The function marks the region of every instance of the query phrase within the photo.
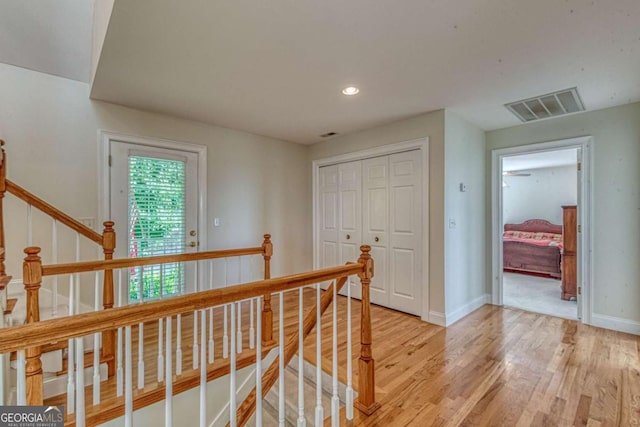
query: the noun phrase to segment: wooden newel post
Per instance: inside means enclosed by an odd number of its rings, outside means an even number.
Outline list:
[[[27,298],[26,305],[26,324],[33,323],[40,321],[39,310],[39,291],[42,281],[42,266],[39,247],[29,247],[24,250],[27,255],[24,260],[23,267],[23,280]],[[26,383],[27,405],[43,405],[43,376],[40,346],[27,348],[25,352],[26,356]]]
[[[4,141],[0,139],[0,157],[1,155],[0,164],[0,250],[0,278],[6,276],[5,261],[5,249],[4,223],[3,202],[6,191],[6,153],[4,149]]]
[[[116,330],[107,330],[102,333],[102,356],[108,367],[108,376],[111,377],[115,375],[116,369]],[[112,260],[116,245],[116,238],[113,221],[105,221],[103,233],[103,250],[105,260]],[[114,294],[113,271],[107,268],[104,272],[103,295],[103,307],[105,310],[113,308],[114,304]]]
[[[275,344],[273,337],[273,314],[271,304],[271,293],[266,293],[263,298],[262,323],[262,342],[264,346],[273,345]],[[263,250],[264,266],[264,279],[266,280],[271,279],[270,262],[273,252],[273,247],[270,234],[264,234],[264,241],[262,246]]]
[[[370,309],[370,288],[371,280],[374,274],[374,263],[370,253],[371,247],[367,245],[360,246],[361,253],[358,263],[363,265],[363,271],[357,274],[361,281],[362,292],[361,307],[361,351],[359,361],[359,381],[358,398],[355,403],[355,407],[366,415],[370,415],[380,408],[380,404],[375,401],[375,370],[374,361],[372,353],[372,333]]]

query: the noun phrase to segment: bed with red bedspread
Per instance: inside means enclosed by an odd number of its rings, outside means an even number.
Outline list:
[[[514,272],[546,275],[556,278],[561,278],[562,225],[557,225],[541,219],[532,219],[519,224],[505,224],[503,236],[503,262],[504,270]]]

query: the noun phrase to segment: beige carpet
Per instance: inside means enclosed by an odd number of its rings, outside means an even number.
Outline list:
[[[503,301],[505,306],[509,306],[525,310],[571,319],[577,319],[577,305],[576,301],[565,301],[560,298],[561,291],[560,284],[560,280],[505,272],[503,284]]]

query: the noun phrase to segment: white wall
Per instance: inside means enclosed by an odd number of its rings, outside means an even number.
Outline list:
[[[588,135],[593,136],[593,226],[593,300],[595,320],[610,320],[626,327],[634,327],[640,332],[640,236],[640,102],[628,105],[584,113],[487,132],[487,165],[490,165],[492,149],[502,148]],[[486,270],[491,271],[491,259]],[[491,252],[489,242],[486,251]],[[487,230],[492,226],[488,221]]]
[[[443,218],[444,190],[444,111],[440,110],[390,124],[353,133],[310,146],[309,155],[310,160],[326,158],[342,154],[360,151],[368,148],[411,140],[429,136],[429,240],[429,253],[430,259],[428,280],[430,292],[429,297],[431,309],[444,314],[444,222]]]
[[[272,233],[274,245],[273,270],[274,276],[311,269],[310,174],[307,147],[243,132],[90,100],[88,84],[0,64],[0,138],[5,140],[8,157],[8,178],[75,217],[98,217],[98,177],[97,168],[98,130],[174,140],[206,145],[208,150],[208,247],[217,249],[260,245],[264,232]],[[11,216],[7,224],[8,274],[21,277],[22,248],[26,245],[25,209],[8,195],[6,199]],[[50,240],[50,229],[46,223],[36,227],[34,243],[48,247]],[[83,246],[83,258],[96,259],[94,248]],[[222,227],[213,228],[213,217],[222,218]]]
[[[504,223],[521,223],[529,219],[544,219],[555,224],[562,225],[562,205],[575,205],[577,201],[577,165],[567,166],[535,169],[524,171],[531,174],[531,176],[503,176],[503,182],[507,185],[502,187],[503,193],[503,213]]]
[[[445,231],[445,261],[446,323],[451,324],[485,302],[485,261],[483,253],[485,245],[485,164],[484,160],[485,142],[484,132],[474,125],[449,111],[445,112],[445,196],[444,217],[446,222]],[[460,192],[460,182],[467,186],[466,192]],[[456,223],[452,229],[451,220]]]

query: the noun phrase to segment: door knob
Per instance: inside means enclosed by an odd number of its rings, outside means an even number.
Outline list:
[[[379,242],[379,237],[376,236],[374,239],[375,242]]]
[[[195,230],[191,230],[189,233],[190,236],[196,236],[196,232]]]
[[[196,245],[197,245],[195,241],[192,241],[190,242],[185,246],[190,247],[196,247]]]
[[[348,234],[346,236],[347,241],[348,240],[349,240],[351,236]]]

